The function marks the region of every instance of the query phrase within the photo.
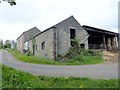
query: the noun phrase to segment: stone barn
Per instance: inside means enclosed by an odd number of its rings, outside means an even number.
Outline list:
[[[40,31],[38,28],[34,27],[29,30],[22,33],[17,39],[17,50],[21,52],[21,53],[25,53],[23,52],[28,49],[27,44],[28,44],[27,41],[31,39],[36,35],[41,32]]]
[[[70,48],[73,44],[73,41],[76,40],[78,41],[80,48],[87,49],[103,49],[110,50],[118,47],[118,33],[116,33],[109,31],[93,27],[84,25],[82,27],[79,23],[73,16],[70,17],[53,26],[41,32],[36,28],[36,27],[29,30],[20,35],[17,40],[17,46],[18,50],[22,52],[25,50],[29,50],[33,55],[45,58],[47,58],[51,59],[56,60],[58,55],[64,55],[68,52]]]
[[[34,40],[32,39],[28,41],[29,45],[28,44],[30,52],[37,56],[42,57],[48,58],[50,59],[54,59],[54,60],[56,59],[58,55],[64,55],[68,52],[70,47],[71,47],[74,40],[76,39],[78,40],[80,45],[83,44],[85,49],[89,48],[88,47],[88,39],[87,41],[88,34],[73,16],[70,17],[55,25],[45,30],[34,37]],[[31,43],[34,42],[34,45]]]

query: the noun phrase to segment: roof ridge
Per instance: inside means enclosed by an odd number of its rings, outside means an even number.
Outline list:
[[[17,40],[25,33],[26,33],[35,28],[41,32],[35,25],[34,27],[29,29],[29,30],[24,31],[17,39]]]

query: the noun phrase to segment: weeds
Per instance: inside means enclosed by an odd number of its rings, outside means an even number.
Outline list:
[[[95,80],[96,79],[83,78],[67,77],[55,77],[39,76],[34,76],[28,73],[25,73],[20,71],[16,71],[16,70],[3,65],[2,66],[2,88],[117,88],[118,86],[118,80],[116,79],[105,80],[101,79]]]
[[[95,64],[102,63],[103,61],[101,54],[98,53],[98,52],[87,50],[81,50],[80,54],[73,55],[69,53],[69,54],[66,55],[68,56],[60,56],[59,58],[63,59],[65,60],[56,61],[52,60],[39,57],[31,55],[30,56],[22,54],[16,50],[9,50],[11,49],[7,50],[17,59],[21,61],[28,62],[28,63],[43,64],[59,65],[74,65],[89,64]]]

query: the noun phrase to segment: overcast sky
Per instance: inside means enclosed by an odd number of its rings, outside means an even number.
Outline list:
[[[95,27],[100,28],[106,29],[114,32],[118,32],[118,1],[120,1],[120,0],[16,0],[17,4],[16,6],[11,6],[6,2],[2,2],[0,5],[0,39],[7,40],[7,39],[12,40],[16,40],[19,35],[23,32],[35,26],[42,31],[50,27],[67,18],[71,16],[72,15],[76,18],[81,25],[87,25]]]

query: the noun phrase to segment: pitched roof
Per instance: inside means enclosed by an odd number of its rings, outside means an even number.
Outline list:
[[[102,33],[114,35],[118,35],[118,33],[110,31],[103,29],[98,28],[85,25],[82,26],[85,30],[90,31],[98,32]]]
[[[58,23],[54,25],[54,27],[62,23],[67,21],[68,20],[73,19],[77,21],[74,17],[73,15],[69,17]]]
[[[25,37],[25,41],[26,41],[32,38],[37,35],[37,34],[41,32],[37,27],[34,27],[22,33],[17,39],[18,40],[24,33]]]
[[[47,29],[36,35],[35,37],[51,29],[51,28],[55,28],[60,24],[67,21],[68,20],[72,19],[76,21],[78,23],[79,23],[74,17],[73,15],[69,17],[58,23]]]

